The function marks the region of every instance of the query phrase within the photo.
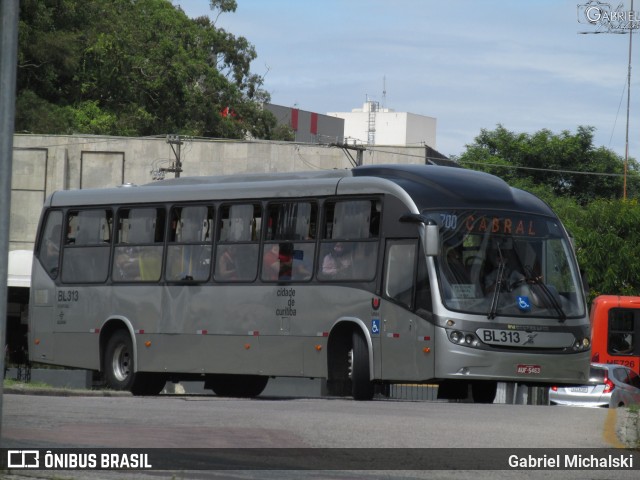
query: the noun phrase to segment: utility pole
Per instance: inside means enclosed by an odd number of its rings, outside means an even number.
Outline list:
[[[171,147],[174,153],[176,160],[171,167],[167,168],[160,168],[159,170],[162,172],[169,172],[175,174],[175,178],[179,178],[182,171],[181,152],[181,146],[184,142],[181,140],[179,135],[169,134],[166,138],[168,143]]]
[[[0,171],[0,218],[6,221],[4,228],[0,229],[0,285],[5,286],[0,289],[0,355],[0,372],[4,376],[5,362],[7,292],[9,237],[9,227],[11,194],[13,139],[15,123],[15,108],[17,61],[19,0],[0,0],[0,106]],[[2,437],[1,433],[3,398],[3,383],[0,381],[0,441]]]
[[[627,88],[627,101],[626,124],[625,156],[624,165],[623,195],[623,199],[626,200],[627,196],[627,178],[629,154],[629,125],[630,103],[631,73],[632,47],[633,26],[631,23],[629,30],[628,65]],[[633,13],[633,0],[631,0],[631,10]]]
[[[335,142],[328,145],[341,148],[349,158],[354,167],[363,165],[363,153],[366,149],[366,147],[359,145],[351,145],[341,142]],[[349,150],[355,150],[357,153],[357,160],[353,158]]]

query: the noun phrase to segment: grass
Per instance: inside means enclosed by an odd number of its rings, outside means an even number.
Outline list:
[[[13,379],[4,379],[3,383],[4,387],[8,387],[31,388],[51,388],[51,386],[43,382],[25,382]]]

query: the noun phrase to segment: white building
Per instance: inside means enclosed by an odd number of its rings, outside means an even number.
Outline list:
[[[354,109],[350,112],[330,112],[326,115],[344,119],[344,135],[346,143],[351,143],[373,145],[406,146],[427,145],[436,150],[436,118],[405,112],[397,112],[391,109],[380,107],[378,102],[367,101],[362,108]]]

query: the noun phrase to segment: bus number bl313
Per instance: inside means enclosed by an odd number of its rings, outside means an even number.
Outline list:
[[[77,302],[79,299],[79,294],[78,290],[58,290],[57,295],[58,293],[58,302]]]

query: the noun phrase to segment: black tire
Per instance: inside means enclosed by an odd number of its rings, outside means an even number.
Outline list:
[[[472,396],[474,403],[478,403],[489,404],[493,403],[495,399],[497,391],[497,382],[493,381],[479,381],[471,383],[471,390]]]
[[[163,390],[167,380],[165,375],[158,373],[137,372],[135,375],[134,383],[131,389],[131,393],[135,395],[146,395],[150,396],[157,395]]]
[[[351,360],[352,341],[350,332],[344,333],[336,333],[330,342],[328,349],[328,356],[327,360],[328,370],[328,376],[326,384],[327,395],[331,396],[346,397],[351,396],[352,392],[351,381],[351,368],[352,358]]]
[[[367,343],[362,333],[358,331],[354,331],[352,335],[352,368],[351,372],[352,388],[352,395],[355,400],[372,400],[374,393],[374,383],[370,380],[369,361],[369,355]]]
[[[264,390],[268,382],[269,377],[258,375],[242,375],[220,374],[217,374],[208,376],[204,387],[210,389],[218,396],[225,397],[240,397],[251,398],[259,396]]]
[[[161,392],[166,382],[166,378],[162,374],[154,373],[135,372],[132,338],[126,330],[117,330],[109,339],[106,345],[104,356],[104,375],[108,387],[114,390],[125,391],[129,391],[135,395],[156,395]]]
[[[130,336],[125,330],[117,330],[108,340],[105,350],[104,357],[104,364],[105,379],[109,388],[114,390],[131,391],[134,384],[134,362],[132,341]]]

